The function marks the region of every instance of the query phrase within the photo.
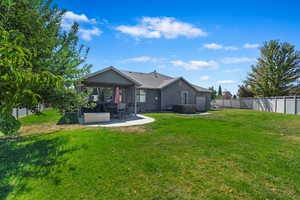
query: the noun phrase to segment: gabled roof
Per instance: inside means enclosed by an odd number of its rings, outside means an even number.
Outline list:
[[[84,77],[83,80],[85,80],[92,77],[97,76],[97,75],[107,71],[111,70],[117,73],[125,78],[130,81],[134,83],[139,86],[142,85],[141,83],[136,80],[131,78],[131,77],[126,75],[126,74],[119,70],[111,66],[103,69],[90,74]]]
[[[91,74],[85,77],[84,80],[88,79],[88,78],[96,76],[100,74],[109,70],[113,70],[114,71],[120,75],[136,84],[139,88],[156,89],[161,89],[181,79],[182,80],[199,92],[211,92],[211,91],[205,88],[195,85],[192,84],[187,81],[182,77],[178,77],[176,78],[172,77],[156,72],[144,73],[138,72],[122,71],[117,69],[113,67],[110,67],[106,68]]]

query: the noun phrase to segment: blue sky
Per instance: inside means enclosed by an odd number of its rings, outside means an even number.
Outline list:
[[[91,49],[87,61],[93,65],[92,72],[108,66],[114,66],[120,69],[132,71],[149,72],[155,70],[176,77],[182,76],[193,83],[205,87],[222,85],[223,88],[233,92],[237,92],[237,87],[246,76],[255,60],[259,55],[259,46],[265,41],[275,39],[288,42],[295,45],[300,50],[300,15],[299,11],[300,1],[294,0],[287,1],[272,0],[258,1],[254,0],[248,1],[218,1],[166,0],[162,1],[156,0],[84,0],[55,0],[59,7],[69,10],[64,19],[63,26],[66,30],[73,21],[77,21],[80,25],[80,41]]]

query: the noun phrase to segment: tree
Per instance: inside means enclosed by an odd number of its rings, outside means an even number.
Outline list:
[[[299,96],[300,94],[300,84],[298,85],[297,86],[290,89],[289,91],[289,95],[294,96]]]
[[[218,92],[218,96],[222,96],[222,89],[221,85],[219,85]]]
[[[238,94],[237,94],[240,98],[245,97],[253,97],[255,96],[253,92],[248,87],[244,85],[239,85]]]
[[[211,98],[212,100],[216,98],[217,91],[215,90],[213,86],[212,86],[208,88],[211,92],[212,90],[211,94]]]
[[[263,46],[260,50],[261,54],[260,58],[257,59],[257,64],[252,66],[252,72],[248,74],[248,76],[245,82],[250,88],[256,96],[277,96],[288,95],[290,90],[296,86],[296,82],[300,77],[300,52],[294,49],[296,47],[286,42],[282,43],[276,40],[272,40],[268,42],[265,42]]]
[[[66,10],[61,10],[56,5],[52,6],[51,1],[41,0],[2,0],[0,3],[0,32],[1,36],[0,69],[0,98],[1,112],[6,113],[6,119],[14,119],[11,115],[12,108],[17,107],[25,107],[37,112],[36,106],[42,102],[58,108],[57,98],[61,100],[59,106],[66,109],[70,107],[69,96],[71,90],[74,96],[79,95],[76,91],[76,84],[79,79],[89,72],[91,65],[85,64],[86,57],[90,49],[78,44],[78,24],[74,24],[69,31],[64,31],[61,27],[63,16]],[[15,133],[17,129],[11,130],[4,129],[3,133],[8,134]],[[80,103],[80,98],[72,98],[72,104]],[[6,120],[0,120],[0,127],[11,127],[1,123]]]
[[[13,108],[25,106],[33,109],[40,100],[41,96],[32,90],[33,88],[43,89],[43,87],[58,86],[61,80],[59,77],[47,72],[41,72],[37,73],[33,72],[31,63],[30,62],[32,53],[27,49],[19,45],[24,41],[24,36],[18,32],[12,31],[8,32],[0,28],[0,70],[0,92],[1,90],[0,99],[0,131],[6,134],[13,134],[20,128],[20,124],[12,115]]]
[[[300,94],[300,80],[299,78],[296,82],[296,86],[291,88],[289,91],[289,95],[294,96],[299,96]]]

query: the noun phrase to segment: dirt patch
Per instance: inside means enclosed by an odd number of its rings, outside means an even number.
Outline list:
[[[296,142],[300,142],[300,137],[296,136],[287,136],[286,138],[289,140],[296,141]]]
[[[78,125],[80,124],[64,125],[59,125],[52,123],[42,123],[42,124],[22,126],[20,130],[18,131],[18,135],[22,136],[38,134],[45,134],[59,131],[68,130],[73,130],[83,128],[87,128],[86,126]],[[106,128],[117,132],[128,133],[148,133],[152,131],[150,129],[143,126],[130,126],[128,127],[122,127],[110,128]]]
[[[22,126],[18,133],[18,135],[29,135],[38,134],[49,133],[57,131],[66,130],[72,130],[76,129],[83,128],[83,126],[77,124],[71,125],[58,125],[51,123],[41,123],[43,124],[32,125]]]
[[[129,133],[141,133],[152,132],[149,130],[150,129],[143,126],[129,126],[127,127],[122,127],[112,128],[108,128],[114,131]]]

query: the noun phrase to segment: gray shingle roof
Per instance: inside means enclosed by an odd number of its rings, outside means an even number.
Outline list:
[[[211,92],[211,90],[201,87],[197,85],[191,85],[197,90],[203,92]]]
[[[142,84],[140,87],[140,88],[144,88],[155,89],[161,88],[161,85],[174,79],[174,78],[167,76],[161,74],[156,72],[146,73],[135,72],[121,71],[123,73],[129,77],[133,79]]]
[[[180,79],[184,80],[186,82],[192,87],[196,90],[200,92],[211,92],[211,91],[205,88],[195,85],[191,84],[187,81],[181,77],[177,78],[172,77],[156,72],[145,73],[137,72],[121,71],[111,66],[112,67],[105,68],[101,70],[88,75],[84,78],[84,80],[102,73],[108,70],[112,70],[130,80],[136,84],[139,88],[156,89],[160,89]]]
[[[127,76],[133,79],[142,84],[140,87],[141,88],[156,89],[160,89],[182,78],[176,78],[164,75],[157,72],[145,73],[138,72],[120,71],[123,73]],[[196,85],[190,84],[195,89],[200,92],[209,92],[211,91],[207,89]]]

